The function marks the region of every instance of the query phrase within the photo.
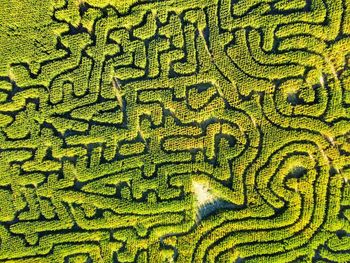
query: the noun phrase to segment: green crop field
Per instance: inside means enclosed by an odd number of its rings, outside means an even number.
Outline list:
[[[165,263],[225,263],[350,262],[350,0],[0,0],[0,263],[110,263],[114,262]]]

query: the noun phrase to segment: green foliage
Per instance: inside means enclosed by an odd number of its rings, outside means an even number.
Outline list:
[[[164,1],[122,0],[0,0],[0,262],[273,262],[350,262],[350,121],[350,2],[337,0],[288,1],[232,0],[168,0]]]

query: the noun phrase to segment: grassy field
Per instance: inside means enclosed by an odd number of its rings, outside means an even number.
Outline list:
[[[134,262],[147,263],[186,262],[201,263],[252,262],[261,263],[313,262],[350,262],[350,0],[0,0],[0,263],[91,263]]]

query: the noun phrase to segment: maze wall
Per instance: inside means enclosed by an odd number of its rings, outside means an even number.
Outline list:
[[[210,262],[350,262],[350,0],[49,0],[0,0],[0,262],[26,263],[57,262]]]

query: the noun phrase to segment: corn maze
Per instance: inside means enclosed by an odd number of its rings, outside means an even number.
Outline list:
[[[0,262],[26,263],[165,262],[272,262],[350,262],[350,0],[40,0],[0,0]]]

